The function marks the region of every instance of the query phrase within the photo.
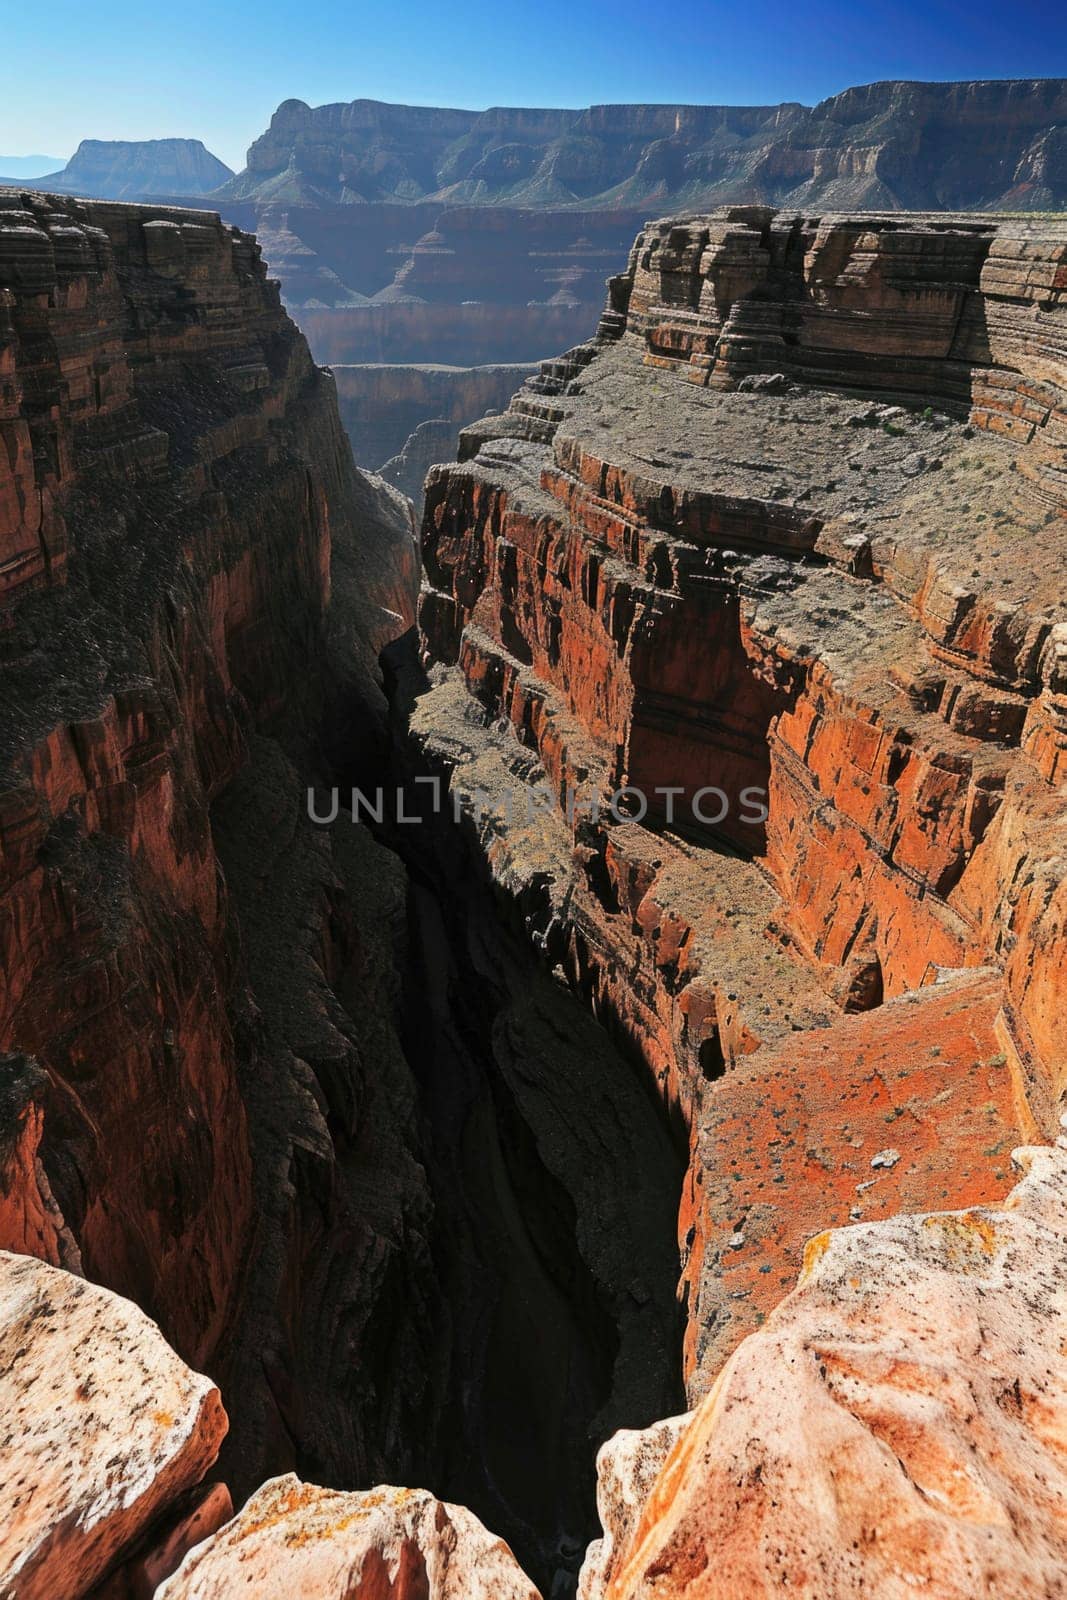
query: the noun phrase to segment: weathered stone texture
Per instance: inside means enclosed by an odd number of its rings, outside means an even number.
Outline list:
[[[749,208],[647,226],[612,291],[598,339],[543,367],[503,415],[465,430],[460,465],[431,472],[423,534],[430,586],[420,616],[433,672],[412,729],[458,784],[467,778],[450,733],[467,704],[463,742],[499,773],[481,837],[501,883],[526,888],[527,915],[559,971],[633,1042],[690,1133],[693,1160],[679,1226],[690,1319],[688,1374],[694,1395],[795,1269],[804,1230],[849,1215],[864,1179],[851,1152],[901,1144],[902,1166],[877,1186],[907,1208],[988,1201],[1005,1190],[1004,1148],[1051,1126],[1067,1068],[1063,1015],[1062,625],[1067,371],[1067,232],[1064,225],[956,217],[813,217]],[[508,826],[502,790],[542,778],[557,799],[558,814]],[[605,797],[626,784],[648,797],[648,818],[612,817]],[[727,815],[702,827],[690,801],[707,784],[726,791]],[[940,983],[958,969],[989,968],[967,988]],[[524,769],[496,725],[503,717],[524,749]],[[765,818],[745,811],[752,789],[766,793]]]
[[[215,1370],[236,1358],[245,1390],[241,1439],[247,1470],[261,1475],[269,1428],[255,1409],[274,1405],[260,1362],[267,1326],[282,1308],[258,1300],[256,1336],[247,1333],[252,1250],[274,1262],[276,1296],[286,1260],[299,1277],[299,1204],[291,1203],[268,1238],[253,1180],[286,1194],[296,1145],[253,1150],[248,1083],[265,1078],[270,1049],[253,1014],[232,885],[221,875],[211,812],[248,763],[250,737],[267,733],[305,754],[314,747],[327,698],[355,721],[358,697],[374,720],[377,651],[412,623],[418,559],[408,507],[395,492],[354,472],[331,386],[282,308],[252,239],[205,213],[18,194],[0,196],[0,691],[0,1038],[4,1120],[0,1141],[0,1245],[83,1269],[151,1312],[182,1357]],[[342,626],[327,623],[334,544],[343,587],[354,565],[360,577]],[[330,916],[310,893],[307,920],[322,929],[322,965],[335,959]]]
[[[600,1454],[601,1509],[608,1535],[583,1569],[582,1600],[634,1600],[638,1597],[743,1600],[787,1593],[809,1600],[843,1600],[873,1594],[892,1600],[922,1592],[948,1600],[995,1594],[999,1600],[1044,1600],[1064,1594],[1067,1551],[1067,1399],[1063,1371],[1065,1246],[1067,1242],[1067,1152],[1032,1147],[1017,1153],[1027,1174],[1002,1207],[899,1217],[821,1234],[809,1243],[799,1286],[737,1350],[688,1424],[617,1438]]]
[[[438,1501],[426,1491],[383,1486],[359,1493],[344,1493],[305,1484],[291,1475],[272,1480],[255,1494],[235,1520],[188,1555],[176,1574],[157,1591],[158,1600],[214,1600],[249,1586],[264,1600],[485,1600],[539,1600],[538,1593],[517,1564],[506,1544],[489,1533],[468,1510]]]
[[[167,1346],[158,1330],[134,1304],[30,1257],[0,1252],[0,1477],[5,1505],[0,1530],[0,1593],[22,1600],[79,1600],[173,1500],[200,1480],[216,1457],[227,1423],[218,1392],[209,1380],[188,1370]]]

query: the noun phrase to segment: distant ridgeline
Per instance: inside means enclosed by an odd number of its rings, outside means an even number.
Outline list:
[[[257,234],[266,260],[318,361],[351,367],[341,404],[365,410],[358,396],[373,393],[379,409],[371,429],[346,417],[359,462],[376,469],[392,461],[410,493],[428,459],[452,457],[464,399],[486,386],[468,369],[532,364],[589,338],[598,322],[606,279],[624,269],[633,239],[650,217],[729,205],[763,205],[807,215],[843,211],[1049,211],[1067,207],[1067,78],[939,84],[889,82],[848,89],[814,106],[597,106],[582,110],[496,108],[483,111],[392,105],[364,99],[312,108],[297,99],[284,102],[249,151],[245,170],[235,176],[195,139],[128,143],[85,141],[62,172],[32,180],[43,191],[123,199],[163,199],[219,209],[226,220]],[[386,387],[379,373],[359,378],[356,367],[402,365],[407,373]],[[426,364],[439,369],[432,381],[411,370]]]
[[[597,106],[582,110],[494,108],[483,112],[390,105],[368,100],[310,108],[298,99],[285,101],[248,152],[247,169],[224,187],[224,197],[308,204],[423,200],[545,208],[705,207],[734,202],[881,209],[1054,209],[1067,203],[1067,79],[941,83],[886,82],[849,89],[811,108],[793,102],[764,107],[640,105]]]

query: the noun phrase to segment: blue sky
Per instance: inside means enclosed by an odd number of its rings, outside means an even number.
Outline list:
[[[47,5],[5,0],[3,14],[4,89],[0,101],[0,153],[69,155],[80,138],[198,137],[235,168],[280,101],[293,96],[313,104],[359,97],[469,107],[503,104],[574,106],[610,101],[765,103],[788,99],[811,102],[848,85],[889,77],[938,78],[1067,76],[1067,5],[1061,0],[661,0],[391,0],[372,5],[360,0],[240,0],[186,0],[165,7],[152,0],[48,0]]]

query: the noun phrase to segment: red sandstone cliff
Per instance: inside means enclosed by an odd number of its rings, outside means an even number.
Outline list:
[[[560,971],[640,1051],[664,1098],[688,1127],[692,1159],[679,1224],[689,1311],[687,1373],[694,1393],[792,1280],[804,1238],[821,1224],[1003,1194],[1011,1143],[1053,1125],[1067,1060],[1062,1021],[1064,878],[1062,623],[1067,361],[1067,235],[1063,227],[945,218],[813,218],[750,210],[648,226],[613,288],[600,339],[545,367],[502,416],[467,431],[464,464],[431,473],[423,534],[430,589],[420,612],[430,659],[455,664],[417,705],[412,728],[450,769],[454,726],[499,770],[481,837],[500,882],[540,884],[533,921]],[[519,771],[500,718],[528,751],[527,782],[545,777],[560,811],[507,825],[499,796]],[[602,797],[627,784],[650,800],[647,823],[611,816]],[[709,828],[692,815],[692,794],[711,784],[727,792],[725,815]],[[766,823],[746,822],[747,789],[766,791]]]
[[[678,1403],[672,1237],[678,1164],[654,1108],[631,1079],[596,1024],[540,970],[518,927],[499,926],[478,869],[432,846],[412,881],[398,856],[342,814],[333,828],[309,820],[309,786],[328,815],[330,783],[388,779],[380,650],[411,627],[418,574],[410,507],[392,489],[353,470],[330,377],[316,368],[266,276],[255,241],[206,214],[19,195],[0,208],[3,344],[0,555],[4,584],[0,927],[0,1240],[135,1299],[184,1358],[206,1367],[223,1390],[232,1422],[219,1465],[238,1502],[277,1471],[364,1488],[388,1479],[422,1483],[484,1509],[536,1570],[576,1572],[593,1517],[592,1451],[622,1421],[646,1422]],[[581,1059],[581,1075],[560,1086],[553,1070],[559,1044]],[[612,1099],[608,1126],[583,1124],[581,1104]]]
[[[384,642],[410,625],[417,573],[409,510],[395,493],[354,473],[331,386],[281,307],[253,240],[210,215],[18,194],[0,204],[0,665],[3,687],[0,805],[0,1037],[6,1082],[1,1246],[77,1267],[147,1309],[184,1358],[231,1374],[247,1393],[235,1446],[249,1475],[294,1451],[268,1364],[319,1359],[285,1353],[319,1303],[300,1266],[310,1248],[307,1186],[336,1248],[351,1251],[351,1217],[341,1240],[320,1193],[334,1185],[343,1125],[327,1134],[305,1040],[299,1064],[257,1006],[249,942],[236,903],[264,886],[220,867],[218,808],[263,765],[262,736],[312,766],[324,707],[363,731],[382,713],[373,664]],[[275,917],[299,922],[315,952],[302,1003],[315,1010],[314,976],[359,964],[352,930],[326,853]],[[332,547],[347,609],[328,627]],[[398,1212],[424,1204],[415,1171],[396,1191]],[[259,866],[270,860],[269,811],[258,840]],[[256,1093],[267,1094],[279,1126],[266,1126]],[[360,1279],[373,1321],[373,1273]],[[302,780],[289,765],[294,812]]]

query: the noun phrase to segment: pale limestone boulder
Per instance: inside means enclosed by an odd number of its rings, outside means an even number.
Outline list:
[[[590,1545],[579,1576],[577,1600],[598,1600],[618,1558],[626,1545],[664,1463],[679,1439],[692,1422],[692,1413],[662,1420],[643,1430],[620,1430],[600,1448],[597,1458],[597,1506],[604,1532],[603,1537]]]
[[[519,1568],[507,1544],[487,1531],[471,1512],[439,1501],[427,1491],[385,1487],[357,1492],[341,1492],[304,1484],[292,1474],[267,1481],[232,1522],[189,1553],[176,1573],[157,1591],[156,1600],[217,1600],[239,1593],[255,1594],[256,1600],[539,1600],[538,1592]]]
[[[200,1480],[217,1455],[227,1422],[218,1392],[209,1380],[185,1367],[147,1316],[126,1299],[31,1257],[0,1253],[0,1596],[20,1600],[74,1600],[86,1593],[171,1501]]]
[[[662,1428],[649,1430],[647,1457],[633,1435],[619,1435],[600,1452],[601,1509],[608,1538],[592,1548],[582,1579],[582,1600],[754,1600],[787,1594],[797,1600],[1048,1600],[1067,1595],[1067,1151],[1058,1147],[1021,1150],[1014,1159],[1027,1172],[1002,1207],[896,1218],[825,1233],[810,1241],[799,1285],[762,1327],[743,1342],[678,1437],[649,1489],[646,1465],[662,1451]]]

